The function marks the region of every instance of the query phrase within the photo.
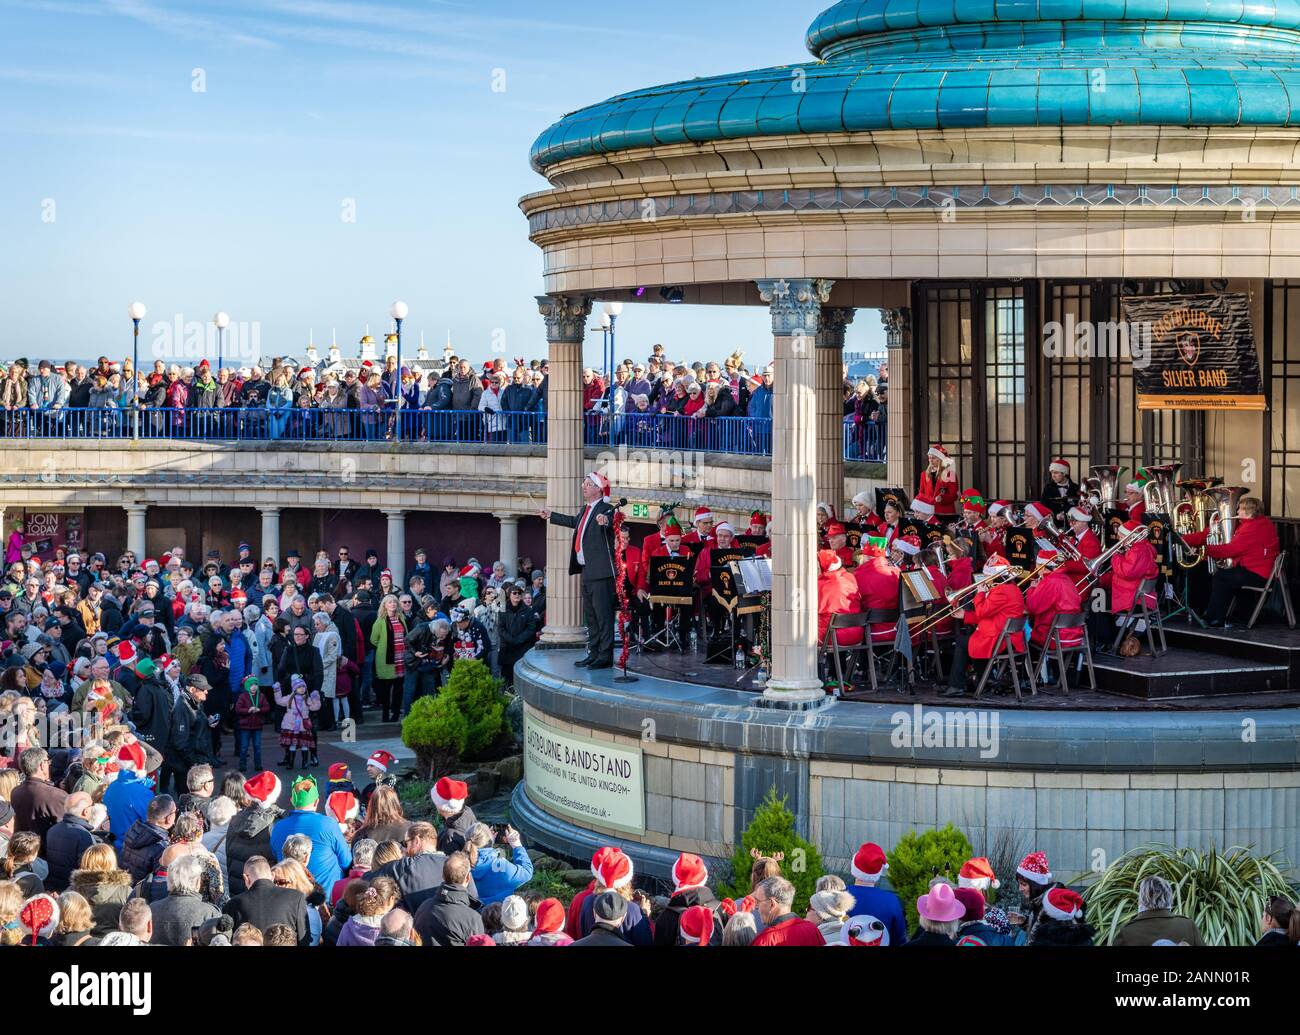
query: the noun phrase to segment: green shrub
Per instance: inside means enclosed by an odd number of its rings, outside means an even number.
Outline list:
[[[1207,945],[1251,946],[1256,941],[1258,921],[1269,898],[1276,895],[1292,897],[1292,891],[1271,856],[1256,856],[1249,847],[1232,847],[1222,851],[1213,847],[1207,852],[1152,843],[1130,850],[1109,866],[1085,889],[1086,919],[1096,929],[1098,941],[1110,945],[1119,929],[1137,914],[1139,885],[1146,876],[1159,876],[1168,881],[1174,892],[1173,912],[1192,919]]]
[[[801,916],[807,912],[809,898],[815,890],[816,881],[824,872],[821,858],[815,846],[798,835],[795,829],[795,816],[786,806],[786,797],[779,797],[773,786],[754,814],[752,821],[746,829],[732,859],[732,881],[728,884],[718,883],[720,895],[738,900],[750,894],[749,880],[754,860],[752,853],[756,851],[763,856],[783,856],[780,866],[782,875],[794,884],[796,893],[793,912]]]
[[[419,771],[431,780],[454,771],[460,759],[475,756],[491,745],[502,732],[506,702],[499,681],[493,678],[487,666],[479,661],[457,661],[447,683],[436,696],[426,696],[417,700],[402,725],[402,742],[415,752]]]
[[[920,832],[912,831],[899,840],[892,852],[887,853],[889,881],[903,903],[909,930],[916,930],[918,918],[915,900],[927,893],[930,881],[937,876],[947,877],[955,886],[961,865],[975,854],[965,834],[950,823],[942,829]]]

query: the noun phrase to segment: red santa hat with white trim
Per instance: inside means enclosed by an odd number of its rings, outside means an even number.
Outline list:
[[[842,568],[842,560],[836,552],[828,549],[818,550],[817,557],[820,570],[824,575]]]
[[[712,937],[715,920],[713,911],[704,905],[693,905],[683,912],[679,921],[679,935],[684,945],[709,946]]]
[[[1029,881],[1041,885],[1050,883],[1053,878],[1046,854],[1041,851],[1035,851],[1025,856],[1017,867],[1017,874]]]
[[[396,759],[394,755],[387,751],[381,749],[373,752],[367,761],[367,766],[377,768],[382,772],[387,773],[390,767],[395,763]]]
[[[734,534],[734,529],[732,525],[724,519],[716,524],[713,530],[715,535],[724,531]]]
[[[914,556],[918,555],[921,549],[921,540],[915,535],[908,535],[899,537],[894,540],[893,547],[899,551],[910,556]]]
[[[117,758],[119,770],[129,769],[137,773],[142,774],[146,772],[146,755],[142,745],[136,742],[122,744],[118,752]]]
[[[615,889],[630,885],[634,874],[634,868],[630,857],[617,848],[609,848],[598,866],[593,867],[598,884],[606,888]]]
[[[706,520],[710,522],[714,520],[712,510],[706,506],[699,506],[696,510],[692,521],[697,524],[702,521]]]
[[[939,459],[944,465],[951,465],[953,461],[951,455],[942,444],[933,444],[926,453],[928,457]]]
[[[935,505],[932,497],[928,494],[920,493],[913,498],[910,508],[912,512],[927,518],[932,517],[935,513]]]
[[[966,861],[959,870],[958,879],[958,886],[984,891],[990,888],[996,889],[1001,886],[995,875],[992,865],[986,857],[975,857]]]
[[[1058,921],[1071,922],[1081,919],[1084,911],[1084,900],[1079,894],[1067,888],[1053,888],[1045,895],[1043,903],[1043,914]]]
[[[1030,502],[1024,509],[1024,515],[1026,519],[1032,517],[1041,522],[1049,520],[1051,516],[1051,511],[1045,506],[1037,502]]]
[[[1053,459],[1049,465],[1049,473],[1057,473],[1066,475],[1068,477],[1071,473],[1071,467],[1068,461],[1063,458],[1058,457]]]
[[[601,846],[593,855],[591,862],[591,872],[594,879],[600,880],[600,867],[604,859],[609,853],[618,850],[609,846]]]
[[[275,805],[281,793],[282,787],[280,779],[273,772],[264,771],[254,775],[245,782],[243,789],[254,801],[259,808],[268,809]]]
[[[327,811],[338,823],[341,830],[346,831],[351,821],[357,818],[359,814],[359,803],[355,795],[349,791],[337,791],[330,794],[327,800]]]
[[[983,574],[987,576],[992,576],[997,574],[1004,569],[1010,567],[1009,561],[1004,557],[998,554],[991,554],[986,561],[982,570]]]
[[[708,881],[708,871],[702,859],[697,855],[682,853],[675,862],[672,871],[675,893],[689,888],[703,886]]]
[[[1004,500],[997,500],[989,504],[987,512],[990,517],[995,517],[999,514],[1009,509],[1011,505],[1010,501]]]
[[[888,869],[888,865],[885,854],[879,846],[873,843],[865,843],[856,852],[851,863],[851,873],[858,880],[868,884],[874,884],[884,877]]]
[[[611,489],[611,484],[609,478],[597,472],[593,471],[587,475],[587,480],[593,483],[600,491],[604,501],[609,502]]]
[[[468,787],[465,782],[454,780],[448,777],[443,777],[435,784],[430,793],[434,804],[439,810],[451,813],[457,813],[462,810],[468,797]]]
[[[1068,512],[1068,516],[1070,520],[1084,522],[1091,522],[1093,516],[1091,507],[1085,503],[1080,503],[1070,508]]]

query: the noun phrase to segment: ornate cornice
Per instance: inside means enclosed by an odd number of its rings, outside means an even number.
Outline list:
[[[537,295],[538,307],[546,326],[547,342],[582,343],[585,337],[587,320],[592,310],[593,299],[586,295]]]
[[[912,343],[912,334],[911,311],[909,307],[883,308],[880,312],[882,323],[886,332],[887,348],[910,348]]]
[[[803,336],[815,336],[820,329],[822,308],[830,299],[833,281],[821,279],[802,279],[788,280],[783,278],[775,280],[758,280],[757,284],[761,300],[770,306],[773,334],[778,337]]]
[[[847,326],[852,323],[856,313],[855,309],[843,307],[822,307],[815,343],[817,348],[843,349]]]

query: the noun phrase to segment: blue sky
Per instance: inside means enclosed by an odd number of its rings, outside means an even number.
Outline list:
[[[371,3],[318,0],[0,0],[0,298],[4,311],[0,358],[119,356],[130,348],[129,301],[146,302],[143,344],[156,323],[209,321],[218,308],[259,327],[262,354],[301,353],[310,332],[320,346],[336,331],[347,355],[367,324],[378,335],[395,297],[410,305],[403,343],[441,347],[449,329],[459,352],[483,359],[503,331],[508,354],[542,355],[542,326],[532,299],[540,290],[540,253],[529,241],[518,197],[546,186],[527,162],[532,141],[563,113],[637,86],[805,59],[802,34],[824,4],[747,0],[633,2],[389,0]],[[641,357],[659,340],[674,354],[719,358],[739,346],[757,361],[771,356],[770,332],[762,310],[628,306],[620,323],[618,353]],[[849,349],[882,348],[878,318],[865,312],[850,330]],[[600,356],[599,335],[590,335],[588,361]],[[491,89],[497,69],[505,71],[505,92]],[[342,218],[350,198],[356,220]]]

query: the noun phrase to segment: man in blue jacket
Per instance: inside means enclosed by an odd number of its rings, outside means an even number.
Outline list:
[[[851,867],[856,883],[846,889],[855,899],[857,904],[850,914],[874,916],[884,924],[889,934],[889,946],[904,946],[909,939],[903,907],[897,893],[876,886],[888,870],[886,856],[878,845],[868,843],[861,846],[853,859]]]
[[[284,859],[284,843],[293,834],[303,834],[312,840],[312,851],[306,868],[318,885],[328,893],[352,866],[351,850],[341,833],[338,823],[331,817],[317,812],[319,790],[315,777],[301,776],[292,785],[290,798],[293,810],[273,826],[270,843],[277,861]]]
[[[145,820],[149,803],[154,797],[154,791],[145,778],[145,753],[138,744],[123,744],[119,751],[117,761],[119,769],[117,777],[107,788],[103,797],[103,802],[108,812],[110,832],[120,846],[127,832],[135,822]]]
[[[475,823],[468,832],[467,840],[477,848],[477,860],[470,873],[477,889],[477,897],[483,906],[502,901],[533,877],[534,868],[529,854],[522,844],[520,835],[514,828],[507,825],[503,830],[505,841],[510,850],[510,858],[506,858],[493,844],[493,831],[487,824]]]

